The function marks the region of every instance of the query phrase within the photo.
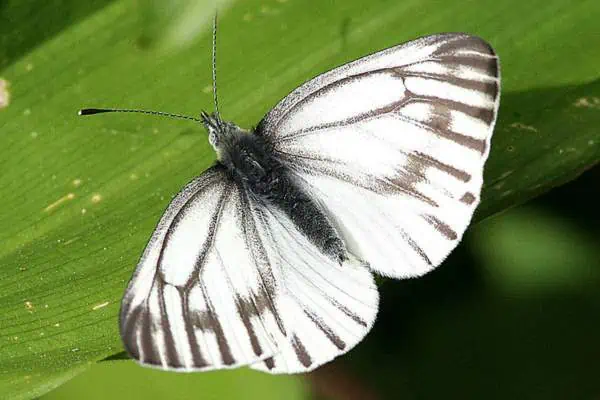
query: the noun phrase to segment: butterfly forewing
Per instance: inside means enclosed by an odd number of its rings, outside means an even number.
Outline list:
[[[484,164],[488,154],[499,102],[499,62],[490,46],[479,38],[462,34],[444,34],[427,37],[376,53],[321,75],[301,86],[278,104],[260,123],[257,132],[269,139],[283,163],[292,170],[313,196],[320,200],[342,233],[350,250],[357,256],[368,262],[373,270],[389,276],[404,277],[423,274],[439,264],[456,245],[464,232],[478,203],[483,177]]]
[[[212,167],[191,183],[173,200],[159,224],[143,255],[124,297],[121,313],[121,331],[126,350],[141,363],[168,369],[199,370],[232,367],[249,364],[273,355],[277,350],[269,332],[275,328],[277,294],[275,287],[263,285],[261,274],[270,272],[257,268],[258,263],[240,227],[247,211],[241,207],[240,192],[221,167]]]

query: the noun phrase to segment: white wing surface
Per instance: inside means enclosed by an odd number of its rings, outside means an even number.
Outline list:
[[[371,273],[361,261],[355,259],[346,261],[341,265],[326,256],[301,233],[287,216],[277,209],[270,208],[256,211],[257,218],[255,228],[270,265],[281,266],[278,277],[287,295],[282,297],[280,313],[284,318],[287,332],[275,331],[275,340],[278,344],[279,352],[263,362],[251,366],[252,368],[274,373],[290,373],[307,372],[346,352],[356,345],[370,330],[375,319],[378,307],[379,295]]]
[[[489,45],[480,38],[463,34],[440,34],[426,37],[370,55],[314,78],[295,90],[266,115],[255,132],[268,139],[280,160],[293,171],[304,188],[320,201],[343,235],[349,250],[367,262],[373,270],[387,276],[403,278],[420,275],[439,265],[460,240],[479,201],[484,169],[499,103],[500,84],[498,59]]]
[[[358,261],[345,263],[341,266],[326,257],[300,233],[285,214],[256,200],[232,179],[221,166],[214,166],[191,183],[170,203],[148,245],[124,296],[121,311],[121,333],[127,352],[140,363],[165,369],[185,371],[231,368],[249,364],[273,372],[303,372],[314,368],[351,349],[370,329],[377,311],[378,295],[371,273]]]

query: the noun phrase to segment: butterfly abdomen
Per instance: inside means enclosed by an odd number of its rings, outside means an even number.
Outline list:
[[[329,219],[311,197],[306,194],[291,176],[287,168],[271,155],[269,148],[269,143],[259,136],[245,134],[239,136],[237,141],[228,149],[227,156],[222,158],[221,162],[227,167],[234,178],[240,185],[244,185],[260,200],[275,206],[289,216],[299,230],[326,254],[340,263],[347,259],[345,246],[339,235]]]

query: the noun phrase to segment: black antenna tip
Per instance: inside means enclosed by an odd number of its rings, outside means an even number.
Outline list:
[[[82,109],[78,111],[78,115],[82,116],[87,115],[91,115],[95,114],[102,113],[110,112],[110,110],[103,109],[87,108],[86,109]]]

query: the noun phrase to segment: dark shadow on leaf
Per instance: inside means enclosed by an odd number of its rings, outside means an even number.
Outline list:
[[[590,83],[552,88],[503,93],[499,117],[492,143],[492,148],[486,168],[482,201],[474,219],[480,220],[513,206],[520,204],[549,190],[573,179],[596,164],[600,158],[600,103],[596,104],[600,95],[600,78]]]
[[[70,27],[113,2],[113,0],[91,0],[87,1],[65,0],[56,2],[36,1],[25,1],[14,0],[0,2],[0,38],[2,38],[2,46],[0,46],[0,68],[8,65],[55,36],[64,29]]]

